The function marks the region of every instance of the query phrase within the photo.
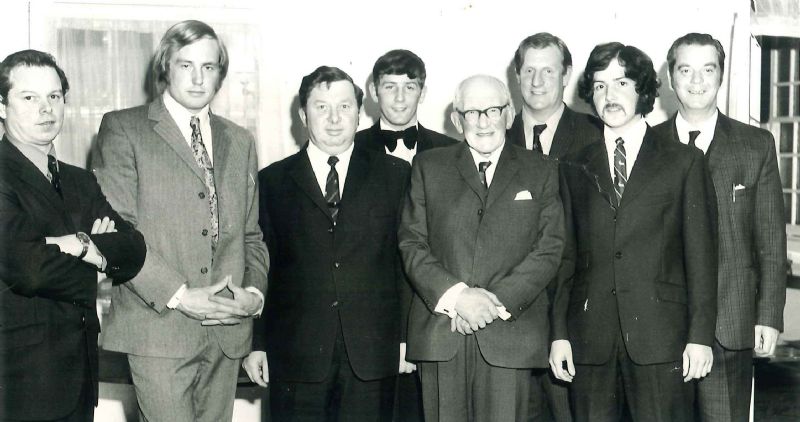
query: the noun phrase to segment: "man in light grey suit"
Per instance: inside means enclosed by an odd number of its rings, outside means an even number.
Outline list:
[[[258,224],[257,162],[253,137],[246,130],[210,112],[209,105],[228,72],[227,50],[212,28],[199,21],[183,21],[169,29],[160,43],[153,61],[154,77],[164,93],[148,105],[106,114],[103,119],[92,159],[95,174],[114,208],[146,236],[147,254],[142,272],[128,283],[114,288],[104,343],[106,349],[127,353],[142,421],[194,422],[231,420],[239,360],[251,350],[251,317],[261,312],[266,285],[267,253]]]

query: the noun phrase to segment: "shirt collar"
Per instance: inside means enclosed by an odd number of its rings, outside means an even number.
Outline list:
[[[483,155],[471,147],[467,144],[468,147],[471,154],[476,167],[477,167],[480,162],[490,161],[496,166],[499,160],[499,158],[505,145],[505,141],[503,144],[494,151],[490,153],[488,157]]]
[[[167,110],[182,132],[192,133],[189,124],[191,117],[195,115],[181,105],[170,95],[169,90],[165,90],[163,96],[164,103]],[[196,115],[200,120],[201,124],[206,124],[209,119],[210,107],[207,103]]]
[[[565,105],[562,101],[560,105],[556,111],[549,116],[543,123],[534,118],[530,112],[525,108],[523,106],[522,116],[524,125],[526,129],[531,128],[535,125],[542,124],[546,124],[547,126],[546,130],[550,130],[554,131],[560,119],[563,114],[565,107]]]
[[[700,133],[695,141],[695,145],[706,153],[714,136],[719,111],[715,110],[711,116],[697,125],[692,125],[682,116],[679,111],[676,115],[676,128],[680,141],[685,144],[689,144],[689,131],[696,130],[700,131]]]
[[[52,142],[49,146],[49,152],[46,152],[35,146],[18,141],[8,133],[5,134],[7,140],[21,152],[44,176],[49,178],[48,159],[48,155],[51,155],[57,158],[55,148]],[[58,162],[55,163],[58,169]]]
[[[312,164],[328,166],[327,160],[332,155],[325,152],[309,140],[308,142],[307,153]],[[339,159],[339,163],[348,164],[350,160],[354,147],[354,143],[350,143],[352,144],[344,151],[335,156]]]
[[[396,131],[396,130],[389,127],[389,124],[384,121],[383,117],[382,117],[380,118],[379,119],[379,127],[381,130],[385,130]],[[417,118],[415,116],[412,120],[413,124],[409,125],[409,127],[414,126],[418,128],[419,130]]]
[[[614,143],[620,136],[625,142],[626,146],[632,144],[641,145],[642,142],[647,129],[647,124],[643,116],[635,124],[622,133],[618,133],[612,128],[608,126],[604,126],[604,141]]]

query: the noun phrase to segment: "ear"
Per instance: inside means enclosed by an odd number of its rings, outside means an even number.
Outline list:
[[[668,70],[667,75],[668,73],[668,79],[671,91],[675,91],[674,87],[674,83],[673,79],[672,72]],[[720,85],[722,84],[722,80],[720,80]]]
[[[572,66],[568,66],[565,71],[564,74],[562,82],[563,87],[566,87],[570,81],[573,69]]]
[[[304,108],[301,107],[298,111],[298,116],[299,114],[300,119],[305,127],[307,127],[306,117],[307,118]]]
[[[457,111],[453,110],[451,113],[451,121],[459,133],[462,134],[464,133],[462,124],[459,113]]]
[[[374,82],[370,82],[368,85],[368,90],[373,101],[377,103],[378,103],[377,87],[376,87]]]
[[[4,104],[5,100],[4,98],[0,96],[0,118],[1,118],[5,121],[7,117],[6,110],[6,105]]]
[[[504,112],[504,117],[506,121],[506,129],[509,130],[513,124],[514,119],[515,115],[515,110],[512,103],[510,101],[508,106]]]
[[[425,98],[427,90],[427,85],[426,85],[422,87],[418,103],[419,104],[423,102]]]

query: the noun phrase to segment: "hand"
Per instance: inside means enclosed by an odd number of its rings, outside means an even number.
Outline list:
[[[470,326],[468,322],[461,317],[456,314],[456,317],[451,319],[451,332],[458,332],[463,335],[470,335],[474,333]]]
[[[403,374],[404,373],[411,373],[417,369],[416,365],[405,360],[406,353],[406,349],[407,343],[400,343],[400,352],[399,369],[399,373]]]
[[[549,363],[551,370],[556,378],[571,383],[576,372],[574,365],[571,344],[568,340],[562,340],[554,340],[551,344],[549,359]],[[566,370],[564,367],[564,362],[566,362]]]
[[[226,300],[214,301],[210,300],[215,294],[225,289],[228,283],[230,276],[226,276],[218,282],[211,286],[199,288],[187,288],[180,300],[177,309],[190,318],[202,321],[202,325],[235,325],[241,323],[241,318],[249,316],[246,312],[240,308],[239,304],[232,299],[226,298],[219,298]]]
[[[45,243],[48,244],[56,245],[61,253],[65,253],[77,258],[83,253],[83,245],[76,234],[54,237],[45,237]],[[87,252],[81,260],[99,269],[103,269],[103,258],[93,241],[90,240]],[[98,219],[94,224],[98,224]]]
[[[233,294],[233,299],[240,307],[243,311],[247,312],[248,316],[253,316],[261,309],[262,301],[261,297],[259,295],[233,284],[232,277],[227,276],[228,282],[226,286]],[[209,301],[220,303],[226,303],[231,299],[218,296],[212,296]]]
[[[498,312],[497,307],[503,305],[494,294],[481,288],[466,288],[458,296],[455,306],[455,311],[468,323],[473,332],[484,327],[498,317]]]
[[[93,224],[91,229],[90,234],[97,234],[112,233],[117,232],[115,226],[115,222],[106,216],[102,219],[96,219]]]
[[[779,332],[777,329],[768,326],[760,325],[755,325],[755,344],[754,351],[759,356],[769,356],[774,354]]]
[[[713,356],[711,347],[698,344],[688,343],[683,353],[683,369],[684,383],[692,379],[697,379],[707,376],[713,365]]]
[[[253,351],[246,357],[242,361],[241,365],[248,375],[251,381],[262,387],[267,387],[269,380],[267,354],[263,351]]]

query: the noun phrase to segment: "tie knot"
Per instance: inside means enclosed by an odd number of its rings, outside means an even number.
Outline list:
[[[543,131],[547,128],[547,125],[545,124],[538,124],[540,125],[535,125],[533,128],[533,132],[535,136],[540,136]]]
[[[616,145],[619,146],[624,146],[624,141],[622,137],[618,137],[615,141]]]
[[[689,142],[690,144],[694,144],[696,140],[700,133],[700,131],[696,130],[692,130],[694,131],[689,131]]]
[[[338,163],[339,160],[338,157],[334,156],[330,156],[327,161],[328,164],[333,167],[334,166]]]
[[[482,161],[484,162],[479,162],[478,166],[479,172],[484,173],[485,173],[487,169],[492,163],[491,161]]]
[[[47,161],[49,169],[50,168],[55,168],[57,165],[57,159],[52,155],[48,154],[47,157]]]
[[[191,116],[190,121],[190,126],[192,129],[193,130],[197,130],[199,127],[199,117],[197,116]]]

